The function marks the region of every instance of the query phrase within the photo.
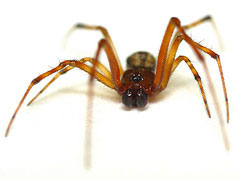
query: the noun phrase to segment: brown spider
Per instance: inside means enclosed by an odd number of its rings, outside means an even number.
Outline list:
[[[56,72],[58,72],[48,84],[28,103],[28,105],[32,103],[49,85],[61,75],[76,67],[83,70],[91,75],[91,79],[95,78],[108,87],[116,90],[119,95],[122,96],[122,103],[128,107],[142,107],[146,105],[148,100],[148,97],[156,95],[166,88],[171,75],[182,60],[186,62],[192,72],[199,86],[206,109],[209,117],[211,117],[208,105],[200,77],[189,59],[185,56],[180,56],[176,58],[175,57],[177,50],[182,40],[186,41],[197,55],[201,62],[205,63],[204,59],[200,52],[200,50],[208,54],[217,61],[218,67],[220,73],[225,99],[227,115],[227,122],[229,122],[229,109],[226,88],[221,65],[219,55],[207,48],[193,41],[184,31],[208,20],[212,20],[211,16],[207,16],[188,25],[182,26],[179,19],[175,17],[171,18],[162,41],[158,56],[157,63],[154,57],[149,52],[137,52],[131,55],[127,60],[127,70],[124,72],[112,40],[107,30],[101,26],[95,26],[80,24],[75,25],[74,29],[79,28],[83,28],[91,30],[100,30],[105,38],[99,41],[97,52],[95,58],[86,57],[79,60],[66,60],[62,62],[56,67],[40,75],[32,80],[14,113],[8,125],[5,135],[6,137],[17,113],[22,104],[32,87],[48,76]],[[104,49],[107,55],[110,67],[110,71],[102,64],[98,60],[99,54],[101,49]],[[91,67],[85,64],[87,61],[94,65]],[[173,34],[175,27],[178,29],[174,37]]]

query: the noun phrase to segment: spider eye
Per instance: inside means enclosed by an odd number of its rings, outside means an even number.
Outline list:
[[[127,106],[128,107],[144,107],[147,103],[148,96],[146,92],[141,88],[136,90],[134,89],[128,89],[124,92],[122,96],[122,100],[123,104]]]
[[[135,74],[131,76],[130,79],[130,80],[134,82],[138,82],[143,80],[143,77],[139,74]]]

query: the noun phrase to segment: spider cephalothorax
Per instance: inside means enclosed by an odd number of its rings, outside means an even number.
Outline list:
[[[146,52],[136,52],[127,58],[127,66],[128,70],[125,71],[123,75],[121,80],[123,89],[122,90],[122,103],[128,107],[142,107],[146,105],[147,103],[148,97],[148,93],[146,93],[150,91],[151,84],[152,85],[155,74],[153,72],[155,69],[155,59],[150,53]]]

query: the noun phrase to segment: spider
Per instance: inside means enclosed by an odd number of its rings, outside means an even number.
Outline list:
[[[122,103],[128,107],[133,107],[140,108],[146,105],[150,96],[155,96],[166,88],[171,75],[178,66],[181,61],[185,62],[188,66],[193,74],[199,86],[208,116],[211,117],[206,97],[200,76],[190,60],[190,59],[185,56],[179,56],[176,58],[176,53],[180,44],[183,40],[190,45],[190,46],[196,54],[202,63],[206,63],[200,51],[206,53],[216,60],[220,74],[225,98],[227,117],[227,122],[229,122],[229,108],[226,87],[219,55],[207,48],[194,41],[187,35],[185,31],[197,25],[209,20],[213,21],[210,15],[203,18],[188,25],[182,26],[180,20],[175,17],[171,18],[166,29],[158,54],[157,63],[153,55],[143,51],[134,53],[127,58],[127,70],[123,71],[117,52],[111,38],[106,28],[99,26],[80,24],[75,25],[72,30],[78,28],[82,28],[90,30],[98,30],[103,34],[104,38],[99,41],[98,47],[95,58],[87,57],[77,60],[66,60],[62,62],[57,66],[33,79],[27,89],[16,109],[10,121],[6,130],[5,136],[7,136],[18,111],[32,87],[38,83],[43,79],[54,73],[58,72],[52,79],[28,104],[30,104],[53,82],[61,75],[62,75],[74,68],[78,68],[90,74],[91,80],[94,78],[108,87],[116,91],[122,98]],[[99,62],[99,55],[102,48],[106,53],[110,68],[110,72],[105,66]],[[92,66],[86,65],[86,61],[93,65]],[[177,27],[177,31],[174,36],[174,31]]]

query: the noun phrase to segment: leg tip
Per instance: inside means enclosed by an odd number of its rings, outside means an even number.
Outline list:
[[[73,27],[77,28],[81,28],[86,26],[82,23],[78,23]]]
[[[207,16],[203,18],[203,21],[207,20],[211,20],[213,18],[209,15],[207,15]]]

